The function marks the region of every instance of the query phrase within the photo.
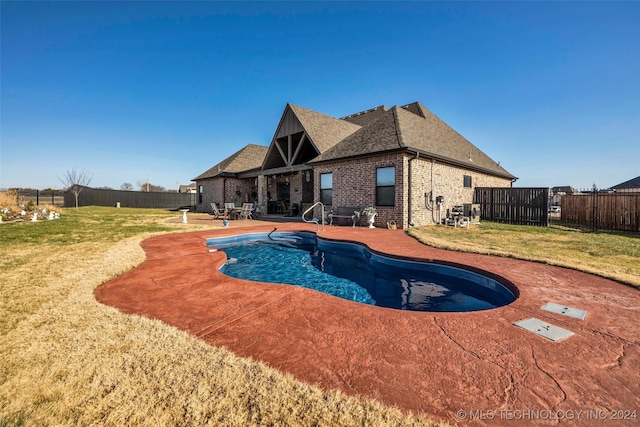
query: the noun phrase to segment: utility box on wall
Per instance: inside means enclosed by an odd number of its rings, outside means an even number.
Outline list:
[[[479,223],[480,221],[480,204],[464,204],[464,216],[469,217],[471,223]]]

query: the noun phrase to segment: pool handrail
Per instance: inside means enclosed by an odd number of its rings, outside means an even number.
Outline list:
[[[317,231],[319,231],[319,224],[318,219],[314,218],[310,220],[306,220],[305,218],[305,214],[314,209],[317,205],[321,205],[321,213],[322,231],[324,231],[325,216],[324,204],[321,202],[316,202],[302,214],[302,218],[304,222],[309,223],[315,223],[317,227]]]

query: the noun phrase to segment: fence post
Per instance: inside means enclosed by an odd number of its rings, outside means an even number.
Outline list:
[[[494,190],[492,187],[490,190],[490,218],[493,222],[495,220],[494,215]]]
[[[592,194],[593,212],[592,225],[592,229],[594,232],[597,231],[597,190],[595,186],[594,186],[592,190]]]

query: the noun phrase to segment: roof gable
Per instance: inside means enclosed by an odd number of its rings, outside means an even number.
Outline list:
[[[360,129],[360,126],[349,122],[294,105],[289,104],[290,109],[296,116],[310,139],[320,154],[323,153],[348,136]]]
[[[261,166],[269,147],[253,144],[249,144],[243,148],[212,167],[195,178],[191,181],[213,178],[226,174],[235,174],[253,169],[257,169]]]
[[[360,126],[298,106],[287,104],[262,165],[263,170],[305,163],[327,150],[350,134],[356,131]]]

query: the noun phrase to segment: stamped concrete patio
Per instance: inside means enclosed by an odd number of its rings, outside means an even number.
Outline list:
[[[462,313],[409,312],[359,304],[300,287],[250,282],[227,277],[217,271],[227,258],[223,252],[210,253],[204,243],[207,237],[259,231],[317,230],[314,224],[265,224],[258,221],[246,221],[231,228],[166,235],[147,239],[141,244],[147,256],[145,263],[96,289],[95,296],[99,301],[124,311],[155,318],[189,332],[215,346],[225,346],[241,357],[250,357],[327,390],[336,388],[352,395],[362,395],[426,416],[460,424],[517,425],[529,424],[594,425],[637,425],[640,408],[640,291],[600,277],[563,268],[512,259],[447,251],[425,246],[399,230],[328,226],[317,234],[330,239],[359,241],[378,252],[465,264],[495,273],[515,283],[521,296],[510,305],[486,311]],[[576,333],[563,341],[554,342],[517,327],[512,323],[533,317]],[[589,311],[585,321],[540,310],[548,301]],[[630,420],[614,420],[616,416],[625,417],[627,410]]]

